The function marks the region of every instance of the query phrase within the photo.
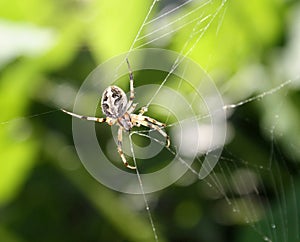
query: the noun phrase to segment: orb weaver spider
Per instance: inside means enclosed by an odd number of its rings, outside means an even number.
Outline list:
[[[134,114],[133,112],[138,104],[133,102],[135,97],[134,92],[134,82],[133,73],[131,67],[127,58],[126,59],[129,73],[130,85],[130,97],[128,102],[127,97],[125,93],[122,89],[117,86],[113,85],[106,88],[102,94],[101,103],[102,112],[107,117],[103,118],[85,116],[73,113],[68,111],[64,109],[60,109],[64,112],[72,116],[77,118],[101,123],[105,122],[111,125],[119,125],[118,134],[118,140],[117,149],[120,156],[123,162],[126,167],[132,169],[136,169],[136,167],[129,165],[126,159],[122,149],[122,136],[123,130],[128,132],[135,126],[137,127],[144,126],[157,131],[166,139],[166,147],[170,147],[170,141],[169,137],[166,132],[162,130],[166,125],[150,117],[144,115],[144,113],[148,111],[147,107],[143,107],[139,110],[139,114]]]

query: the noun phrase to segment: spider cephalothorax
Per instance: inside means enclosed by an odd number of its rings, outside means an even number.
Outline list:
[[[142,115],[147,111],[146,107],[141,108],[138,114],[132,114],[137,104],[133,104],[134,96],[134,88],[133,83],[134,81],[133,76],[128,59],[126,59],[128,65],[130,81],[130,97],[128,102],[125,92],[122,89],[116,86],[110,86],[104,90],[101,100],[101,106],[103,114],[105,114],[106,118],[101,118],[84,116],[73,113],[62,109],[62,111],[77,118],[98,122],[105,122],[111,125],[115,124],[119,125],[118,136],[118,151],[120,155],[125,166],[131,169],[135,169],[135,166],[130,166],[126,160],[125,156],[122,150],[122,130],[129,131],[134,126],[138,127],[142,125],[158,131],[160,134],[166,138],[166,146],[169,147],[170,143],[169,136],[162,130],[166,125],[150,117]]]

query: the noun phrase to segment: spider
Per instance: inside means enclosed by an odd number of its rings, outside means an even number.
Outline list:
[[[138,103],[133,103],[135,97],[134,94],[134,82],[133,73],[131,67],[127,58],[126,59],[129,73],[130,85],[130,97],[128,102],[125,92],[117,86],[113,85],[106,88],[102,94],[101,103],[102,112],[107,117],[103,118],[85,116],[73,113],[68,111],[64,109],[60,109],[64,112],[72,116],[77,118],[101,123],[105,122],[110,125],[119,125],[118,134],[118,140],[117,149],[120,156],[123,162],[126,167],[132,169],[136,169],[136,167],[129,165],[122,150],[122,134],[124,130],[128,132],[135,126],[139,127],[142,126],[149,127],[150,129],[157,130],[162,136],[166,138],[166,147],[170,147],[170,141],[169,137],[166,132],[162,130],[166,125],[150,117],[142,115],[148,111],[147,107],[143,107],[139,110],[139,114],[135,114],[133,113]]]

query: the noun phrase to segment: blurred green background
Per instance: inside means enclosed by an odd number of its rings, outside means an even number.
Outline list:
[[[0,5],[0,208],[0,241],[154,241],[152,230],[143,200],[140,196],[126,195],[108,189],[94,180],[82,166],[73,146],[71,118],[58,111],[63,107],[72,107],[77,90],[91,71],[107,59],[129,50],[151,5],[152,1],[126,0],[64,0],[60,1],[46,0],[9,1],[1,0]],[[189,56],[207,70],[220,90],[225,103],[237,103],[270,90],[288,80],[292,80],[290,84],[275,92],[233,109],[228,114],[229,137],[221,161],[214,174],[205,181],[196,181],[189,173],[171,187],[147,196],[160,241],[202,241],[206,242],[247,241],[262,241],[268,237],[274,241],[299,241],[299,211],[297,205],[300,198],[299,182],[300,138],[299,78],[300,62],[300,26],[299,21],[300,5],[298,1],[270,0],[255,0],[250,2],[229,0],[224,5],[219,1],[193,1],[156,24],[148,24],[142,29],[141,36],[150,35],[137,41],[135,47],[160,47],[180,52],[190,38],[185,50],[191,50]],[[242,196],[231,181],[233,176],[242,168],[253,172],[258,181],[259,193]],[[175,8],[185,1],[163,0],[156,3],[148,19],[153,19],[165,10]],[[235,215],[223,197],[207,184],[224,180],[225,193],[240,211]],[[220,9],[209,28],[196,33],[192,31],[196,21],[186,24],[191,21],[213,16]],[[150,32],[163,26],[167,27],[159,35],[167,33],[166,38],[154,41],[157,37]],[[260,214],[255,224],[244,220],[250,211]],[[201,34],[201,38],[196,47],[190,48]],[[257,197],[263,206],[255,205]],[[143,74],[135,73],[141,81]],[[203,21],[203,27],[208,26],[208,21]],[[206,7],[196,9],[206,2]]]

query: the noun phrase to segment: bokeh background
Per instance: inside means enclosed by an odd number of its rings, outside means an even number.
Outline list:
[[[212,176],[201,182],[189,173],[173,186],[156,193],[147,195],[154,222],[160,241],[202,241],[206,242],[247,241],[299,241],[299,205],[300,115],[299,77],[300,69],[300,3],[295,0],[256,0],[249,2],[233,0],[224,1],[191,1],[177,11],[144,26],[140,36],[145,36],[134,43],[133,48],[160,47],[180,52],[189,40],[185,50],[190,50],[189,56],[206,70],[215,82],[226,104],[236,104],[246,102],[228,111],[228,139],[221,161]],[[71,118],[60,112],[59,108],[72,108],[77,91],[89,73],[101,63],[114,56],[129,50],[151,6],[152,1],[128,0],[64,0],[60,1],[46,0],[7,1],[1,0],[0,5],[0,214],[0,241],[10,242],[37,241],[155,241],[143,199],[139,196],[123,194],[110,190],[94,180],[82,165],[73,146]],[[149,16],[149,21],[186,1],[162,0],[155,4]],[[157,73],[135,73],[136,79],[160,83]],[[240,185],[243,179],[257,181],[254,190]],[[101,140],[105,143],[111,135],[109,130],[100,128]],[[268,92],[288,81],[291,82],[274,92]],[[108,145],[107,153],[116,152],[115,146]],[[206,21],[220,10],[211,24]],[[202,24],[198,32],[193,30],[196,23]],[[248,99],[262,93],[262,98]],[[154,40],[166,33],[166,38]],[[202,3],[208,3],[205,7],[198,8]],[[196,46],[191,46],[201,36]],[[251,218],[250,213],[258,215]],[[237,212],[231,208],[239,208]]]

